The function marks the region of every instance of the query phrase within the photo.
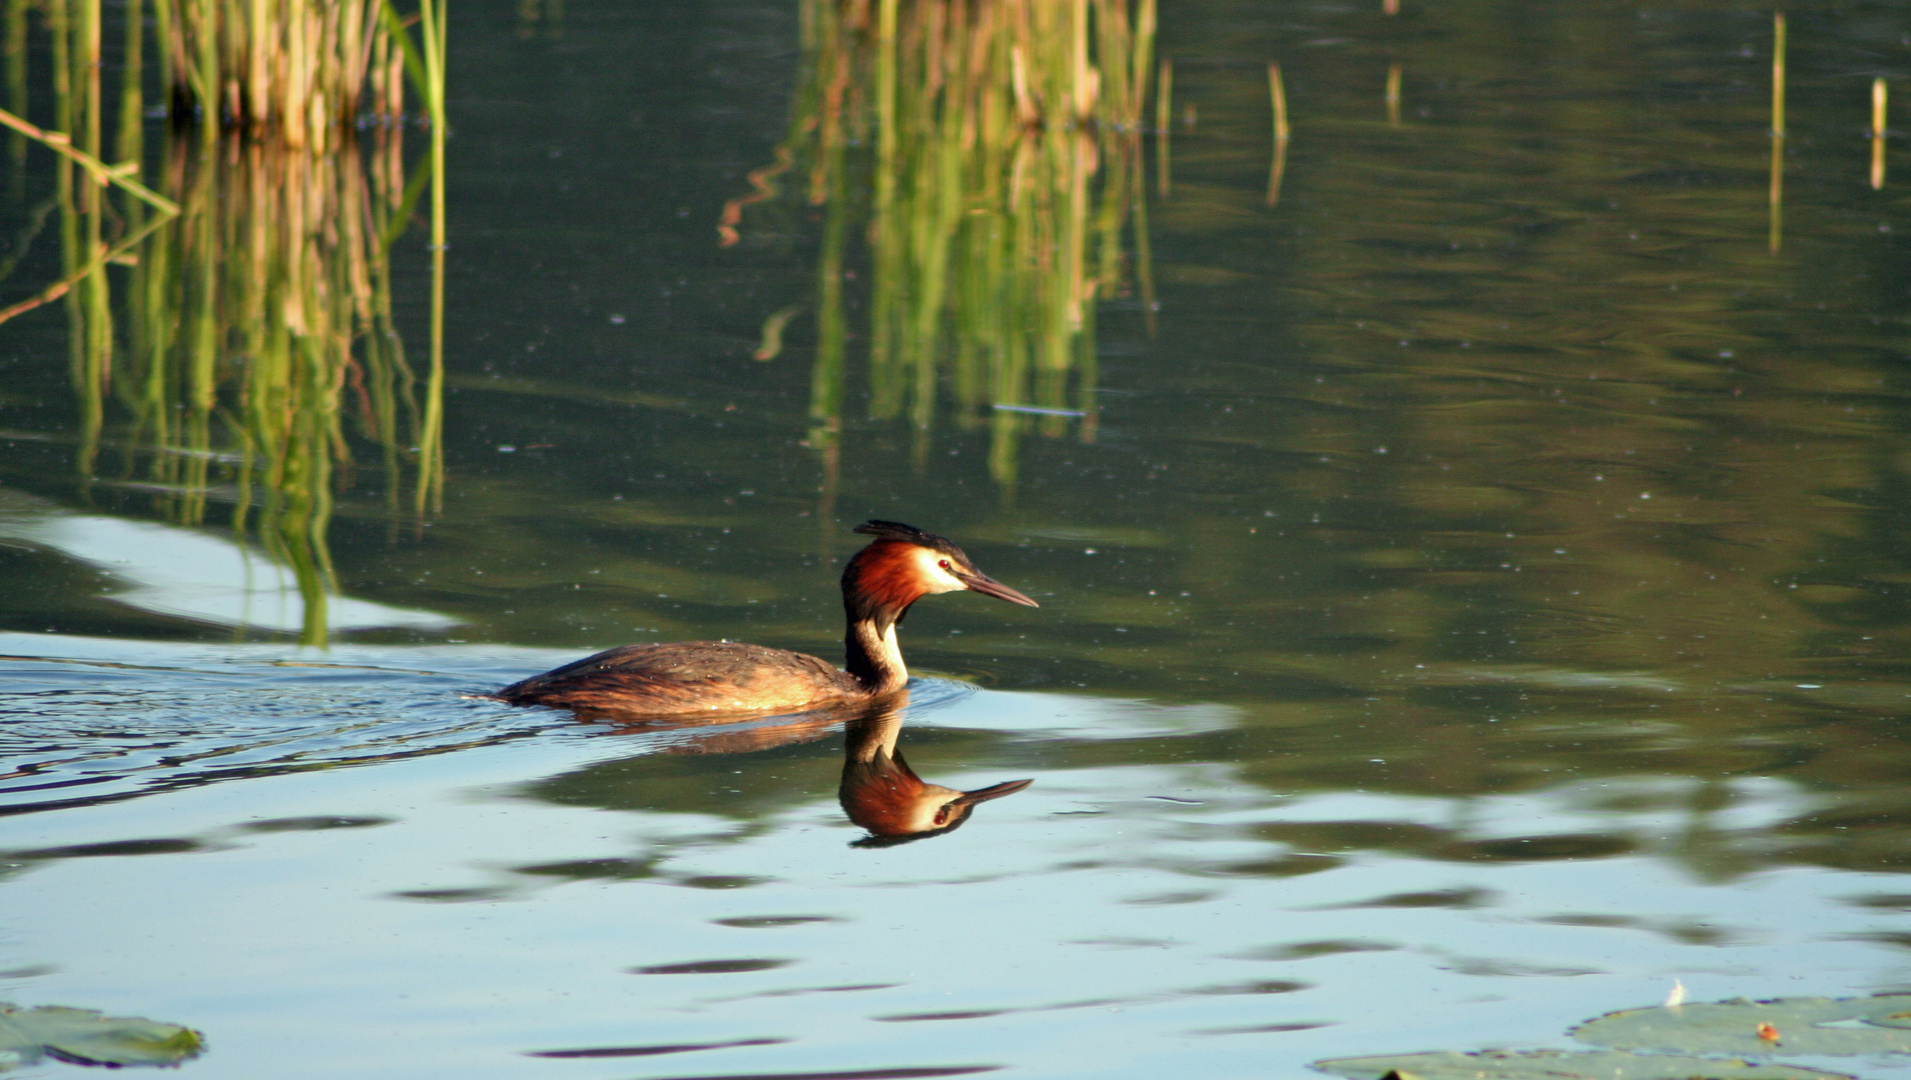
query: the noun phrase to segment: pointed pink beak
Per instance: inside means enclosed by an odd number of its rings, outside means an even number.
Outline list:
[[[1019,591],[998,582],[984,574],[953,570],[952,574],[970,590],[1025,606],[1039,607],[1038,603]]]

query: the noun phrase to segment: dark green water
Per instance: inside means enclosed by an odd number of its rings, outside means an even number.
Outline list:
[[[1317,1058],[1411,1050],[1564,1045],[1567,1026],[1607,1010],[1658,1003],[1677,978],[1695,1001],[1911,987],[1911,434],[1910,156],[1896,137],[1881,190],[1868,184],[1871,79],[1911,95],[1911,19],[1891,4],[1794,5],[1780,245],[1770,243],[1770,10],[1718,3],[1414,5],[1165,3],[1158,50],[1175,61],[1172,185],[1162,198],[1146,140],[1153,312],[1135,290],[1098,303],[1089,417],[1033,418],[1013,441],[1013,481],[991,464],[993,415],[940,401],[930,428],[865,416],[869,260],[850,245],[848,385],[835,457],[809,443],[815,312],[796,315],[776,359],[752,360],[766,317],[814,297],[825,221],[791,191],[745,212],[738,245],[718,246],[717,216],[785,137],[802,62],[793,4],[600,4],[454,7],[445,508],[416,528],[363,478],[344,480],[328,539],[340,586],[328,652],[290,645],[298,598],[222,525],[168,525],[116,463],[79,478],[64,313],[52,305],[0,328],[0,745],[14,770],[0,786],[0,999],[165,1018],[207,1033],[190,1076],[747,1077],[986,1067],[1033,1076],[1299,1076]],[[956,788],[1035,778],[948,837],[868,850],[836,804],[837,730],[627,733],[459,697],[623,641],[727,637],[837,656],[836,573],[863,517],[896,518],[947,534],[1039,611],[959,595],[926,600],[903,632],[912,667],[983,687],[924,686],[902,739],[917,772]],[[408,342],[424,340],[425,259],[416,233],[401,243],[395,301]],[[1271,208],[1266,61],[1282,62],[1294,132]],[[8,303],[59,273],[44,237],[2,286]],[[51,170],[0,209],[0,235],[14,236]],[[1901,1060],[1817,1062],[1876,1077]],[[1392,64],[1402,71],[1397,123],[1383,97]]]

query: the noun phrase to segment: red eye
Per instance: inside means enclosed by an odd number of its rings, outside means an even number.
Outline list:
[[[949,560],[944,559],[939,561],[939,566],[946,571],[953,569]]]

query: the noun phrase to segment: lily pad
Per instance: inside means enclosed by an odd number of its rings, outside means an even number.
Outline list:
[[[1623,1010],[1591,1020],[1570,1032],[1579,1041],[1616,1049],[1663,1050],[1689,1053],[1830,1055],[1839,1056],[1911,1053],[1911,993],[1854,998],[1792,998],[1758,1002],[1743,1000]]]
[[[1525,1050],[1468,1053],[1436,1052],[1314,1061],[1312,1068],[1356,1080],[1589,1080],[1852,1080],[1841,1074],[1788,1065],[1750,1063],[1742,1060],[1606,1051]]]
[[[58,1006],[46,1006],[24,1009],[0,1003],[0,1072],[16,1064],[30,1065],[45,1057],[82,1065],[126,1066],[131,1065],[171,1066],[202,1053],[203,1043],[200,1033],[186,1027],[139,1018],[105,1016],[98,1011]]]

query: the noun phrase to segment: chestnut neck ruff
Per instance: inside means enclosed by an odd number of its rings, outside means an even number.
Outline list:
[[[896,629],[912,604],[930,591],[922,581],[914,551],[926,548],[965,569],[973,569],[965,554],[944,538],[892,522],[873,521],[857,528],[856,532],[877,535],[877,539],[853,557],[843,571],[842,586],[847,625],[845,669],[873,694],[891,693],[906,684],[908,676],[896,638]]]

